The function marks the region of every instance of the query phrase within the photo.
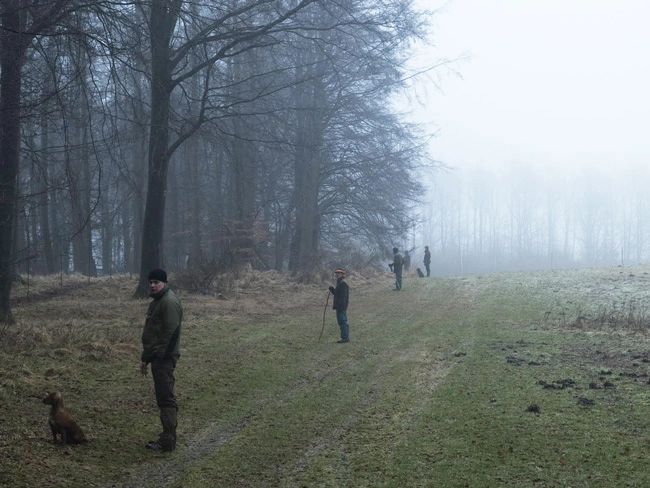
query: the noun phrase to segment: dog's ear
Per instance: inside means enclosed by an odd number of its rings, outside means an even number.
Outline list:
[[[43,401],[44,404],[53,405],[57,404],[62,402],[62,397],[60,393],[58,392],[52,392],[44,398]]]

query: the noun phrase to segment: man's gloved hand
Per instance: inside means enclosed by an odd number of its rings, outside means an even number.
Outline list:
[[[335,294],[335,288],[332,286],[331,287],[330,285],[329,290],[332,294]]]

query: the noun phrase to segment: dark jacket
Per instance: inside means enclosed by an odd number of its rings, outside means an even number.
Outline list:
[[[394,260],[392,264],[391,268],[394,273],[401,273],[404,262],[402,255],[399,253],[395,253],[394,256]]]
[[[330,286],[330,291],[334,296],[333,305],[333,309],[340,311],[346,311],[348,307],[349,301],[349,288],[348,284],[344,280],[344,278],[339,278],[337,282],[336,288]]]
[[[146,320],[142,335],[143,350],[140,361],[150,363],[156,359],[170,358],[177,360],[180,356],[180,334],[183,311],[178,297],[167,286],[159,293],[152,296],[153,300],[149,306]]]
[[[424,257],[424,264],[430,264],[431,262],[431,254],[429,250],[425,250]]]

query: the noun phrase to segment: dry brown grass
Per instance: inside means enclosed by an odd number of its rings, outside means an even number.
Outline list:
[[[46,353],[64,355],[76,353],[82,357],[108,358],[124,349],[130,354],[136,330],[141,324],[143,301],[134,300],[130,298],[136,283],[134,279],[124,276],[89,279],[73,275],[65,277],[63,282],[52,277],[31,278],[29,294],[24,283],[16,287],[16,299],[13,309],[16,323],[0,330],[0,351],[15,354],[39,351]]]
[[[30,363],[25,358],[46,358],[71,369],[80,368],[89,362],[137,361],[139,357],[141,328],[149,301],[134,299],[133,294],[137,284],[137,278],[124,275],[90,279],[79,275],[31,277],[16,284],[14,311],[15,324],[0,327],[0,355],[10,371],[18,364]],[[183,302],[186,324],[216,317],[232,323],[245,323],[256,317],[274,317],[287,310],[313,308],[316,313],[325,302],[329,282],[317,281],[301,284],[302,278],[274,272],[249,271],[240,274],[229,293],[218,296],[192,294],[176,289]],[[23,381],[27,387],[34,383],[20,365],[17,371],[0,374],[0,399],[9,379],[11,391]],[[375,277],[352,273],[347,278],[356,291],[370,285]],[[172,274],[169,284],[175,289]]]
[[[107,359],[122,352],[131,354],[138,341],[148,301],[131,298],[137,284],[137,278],[124,275],[90,279],[79,275],[33,277],[16,284],[13,294],[15,301],[13,309],[16,324],[0,328],[0,350],[9,353],[22,353],[39,349],[65,354],[66,350]],[[299,308],[321,302],[330,283],[325,282],[327,273],[306,283],[303,276],[294,277],[273,271],[263,272],[250,270],[240,274],[229,291],[216,296],[188,293],[174,285],[174,276],[170,276],[170,285],[181,296],[187,319],[207,316],[238,317],[254,315],[271,316],[282,310]],[[370,279],[353,273],[347,279],[356,285],[368,283]]]

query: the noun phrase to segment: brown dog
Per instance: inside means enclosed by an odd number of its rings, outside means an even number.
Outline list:
[[[64,408],[62,396],[59,392],[53,392],[43,399],[43,403],[51,406],[49,417],[49,424],[52,434],[54,443],[57,444],[57,434],[61,435],[61,445],[85,443],[86,439],[80,427],[68,411]]]

